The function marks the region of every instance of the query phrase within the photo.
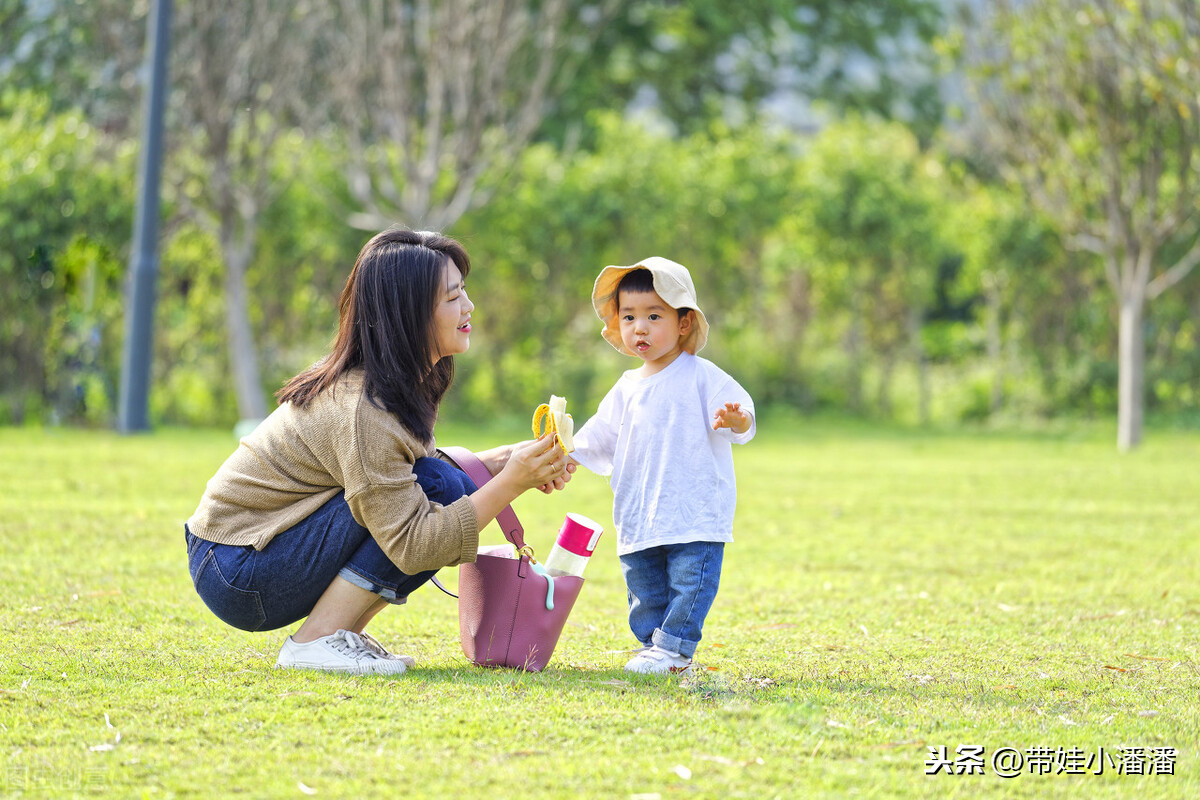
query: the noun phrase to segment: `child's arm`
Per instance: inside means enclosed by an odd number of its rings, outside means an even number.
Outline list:
[[[749,430],[753,419],[750,413],[742,410],[740,403],[725,403],[723,407],[718,408],[714,416],[713,429],[730,428],[735,434],[743,434]]]

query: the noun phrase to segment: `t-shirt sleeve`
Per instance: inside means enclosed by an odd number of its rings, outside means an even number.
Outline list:
[[[704,401],[708,414],[708,424],[711,429],[713,420],[718,409],[723,408],[726,403],[739,403],[742,409],[751,415],[751,426],[746,432],[739,434],[726,427],[712,432],[715,435],[723,437],[735,444],[743,444],[752,440],[756,432],[756,418],[753,401],[749,394],[734,378],[717,369],[716,374],[710,376],[705,382],[705,394]]]
[[[615,396],[615,390],[611,390],[602,400],[597,411],[573,436],[575,449],[570,455],[574,460],[592,472],[604,476],[611,475],[620,425],[620,408]]]

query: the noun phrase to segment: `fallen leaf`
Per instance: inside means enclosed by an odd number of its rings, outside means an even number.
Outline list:
[[[1130,653],[1123,654],[1127,657],[1143,660],[1165,662],[1170,661],[1170,659],[1161,657],[1153,657]]]
[[[1129,672],[1129,670],[1125,668],[1120,667],[1106,664],[1103,668],[1107,669],[1122,672]]]
[[[688,767],[681,765],[676,765],[672,770],[677,776],[684,780],[690,780],[692,776],[692,772]]]
[[[317,790],[305,784],[303,781],[298,782],[298,787],[301,792],[307,795],[313,795],[317,794]]]
[[[848,726],[838,721],[831,718],[827,718],[826,723],[827,726],[838,728],[847,728]]]
[[[89,751],[96,752],[103,752],[110,751],[114,749],[115,745],[110,743],[103,744],[89,747]]]
[[[1159,711],[1149,710],[1145,710],[1137,712],[1139,717],[1154,717],[1159,715]]]

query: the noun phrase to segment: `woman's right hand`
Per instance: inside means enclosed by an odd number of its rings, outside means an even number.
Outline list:
[[[469,496],[475,509],[480,530],[517,497],[529,489],[543,486],[567,475],[567,456],[555,442],[552,434],[547,434],[539,439],[521,443],[514,446],[506,463],[498,474]]]
[[[510,457],[498,477],[506,478],[523,491],[532,488],[539,488],[563,478],[567,475],[567,454],[556,444],[554,434],[545,434],[541,438],[515,445]]]

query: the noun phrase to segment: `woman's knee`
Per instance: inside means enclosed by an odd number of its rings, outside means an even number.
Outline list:
[[[453,465],[439,459],[430,457],[421,457],[414,462],[413,471],[418,483],[430,500],[446,505],[474,492],[477,487],[467,474]]]

